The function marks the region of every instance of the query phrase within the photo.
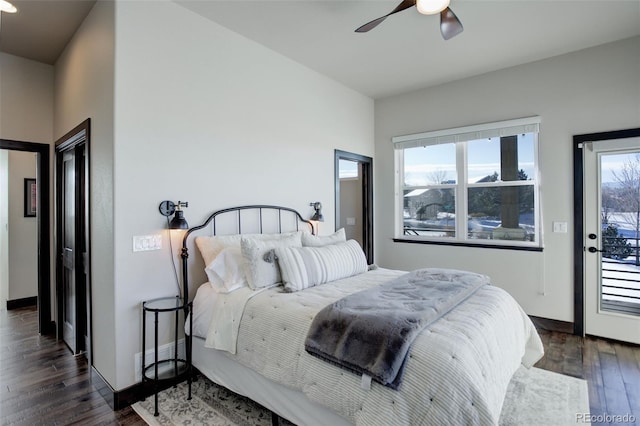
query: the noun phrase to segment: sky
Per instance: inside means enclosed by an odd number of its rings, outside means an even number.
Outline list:
[[[434,179],[439,181],[456,180],[455,161],[455,143],[405,149],[405,168],[406,184],[413,186],[419,186],[435,183]],[[492,138],[472,141],[468,143],[468,182],[475,182],[495,172],[500,173],[500,138]],[[523,169],[530,178],[534,176],[534,133],[518,136],[518,169]]]
[[[409,174],[408,184],[417,186],[429,184],[427,180],[431,178],[444,176],[444,180],[455,180],[455,144],[433,145],[427,148],[415,148],[408,150],[410,154],[405,156],[405,172]],[[468,155],[469,161],[469,182],[474,182],[484,177],[500,170],[499,139],[494,137],[493,140],[474,141],[469,147]],[[633,160],[635,154],[602,154],[601,159],[602,183],[615,182],[612,171],[620,170],[625,161]],[[518,155],[519,168],[524,170],[529,176],[533,176],[534,170],[534,163],[533,134],[528,134],[519,138]],[[340,178],[357,177],[357,162],[340,160]]]
[[[616,182],[615,176],[613,175],[612,171],[620,171],[625,163],[629,162],[633,163],[638,162],[640,167],[640,150],[636,153],[618,154],[602,154],[600,158],[601,166],[601,182],[603,183]]]

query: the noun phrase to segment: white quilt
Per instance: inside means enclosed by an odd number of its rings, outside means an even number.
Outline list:
[[[221,313],[241,320],[235,336],[225,336],[231,340],[219,343],[232,351],[235,342],[236,354],[229,357],[270,379],[302,392],[311,400],[326,406],[356,425],[497,424],[509,381],[521,363],[529,367],[543,355],[543,347],[533,324],[511,296],[497,287],[485,286],[457,308],[424,330],[412,346],[401,389],[396,391],[373,382],[369,391],[361,388],[361,377],[310,355],[304,349],[305,338],[313,317],[321,308],[351,293],[378,285],[405,272],[377,269],[367,273],[293,293],[284,293],[281,288],[268,289],[244,301],[231,302],[233,314]],[[209,342],[216,328],[210,327],[207,337]],[[244,312],[238,315],[238,306],[246,304]]]
[[[205,347],[220,350],[226,351],[232,354],[236,353],[239,328],[246,303],[253,297],[268,289],[264,288],[253,290],[248,287],[244,287],[230,293],[222,294],[215,299],[211,308],[212,310],[210,322],[206,337]]]

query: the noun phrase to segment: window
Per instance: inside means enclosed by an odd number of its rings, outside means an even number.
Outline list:
[[[397,202],[396,238],[403,240],[428,241],[519,247],[541,247],[537,152],[538,142],[539,117],[526,118],[392,138],[396,154]]]

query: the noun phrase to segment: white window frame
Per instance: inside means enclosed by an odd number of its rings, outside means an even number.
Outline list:
[[[395,240],[458,245],[472,245],[491,246],[506,248],[543,249],[542,215],[540,198],[539,143],[539,132],[540,116],[523,118],[427,132],[393,137],[395,173],[395,227],[394,232]],[[412,236],[404,235],[404,190],[407,189],[404,184],[404,149],[424,146],[455,143],[456,147],[456,183],[436,185],[440,188],[455,187],[456,212],[455,227],[456,237]],[[468,237],[468,189],[482,187],[503,187],[523,186],[533,186],[534,196],[534,241],[499,240],[489,239],[476,240]],[[534,133],[533,153],[534,161],[533,185],[528,181],[499,181],[488,183],[469,183],[467,173],[467,141],[515,135],[524,133]],[[410,188],[419,189],[412,185]]]

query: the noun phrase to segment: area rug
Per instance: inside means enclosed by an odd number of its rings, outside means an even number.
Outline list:
[[[192,385],[192,400],[186,401],[187,385],[183,383],[159,393],[159,417],[154,416],[154,397],[150,397],[133,405],[133,409],[150,425],[155,426],[203,425],[220,426],[271,426],[271,413],[267,409],[248,399],[219,386],[201,376]],[[543,425],[547,426],[576,424],[577,415],[589,413],[588,391],[586,381],[536,368],[527,369],[522,366],[515,374],[510,383],[500,419],[500,425],[507,426],[524,425],[528,426]]]

